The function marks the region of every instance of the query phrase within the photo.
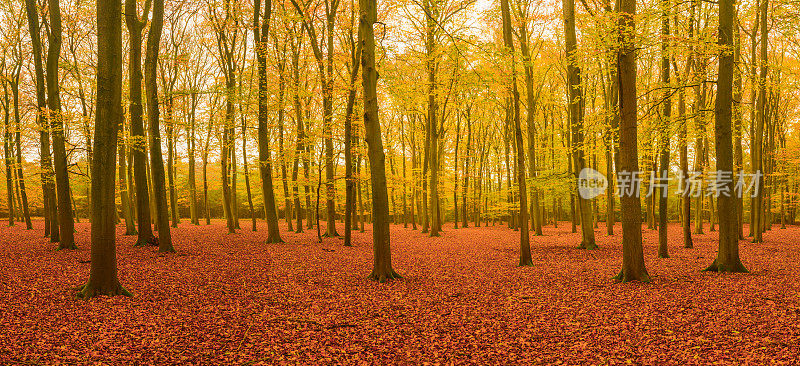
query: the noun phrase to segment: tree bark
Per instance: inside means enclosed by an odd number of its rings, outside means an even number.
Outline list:
[[[658,227],[659,245],[658,254],[659,258],[669,258],[667,241],[668,187],[666,184],[669,172],[670,144],[670,130],[669,126],[672,121],[671,117],[672,113],[672,101],[671,97],[672,93],[670,81],[670,61],[669,57],[670,19],[669,17],[671,2],[670,0],[662,0],[662,27],[661,32],[662,38],[661,51],[662,55],[661,64],[661,84],[664,89],[662,102],[663,104],[663,109],[659,128],[661,132],[660,141],[660,156],[658,177],[665,179],[659,191],[659,222]]]
[[[147,40],[145,64],[144,68],[149,131],[150,145],[151,171],[155,201],[157,228],[159,233],[158,240],[159,252],[175,252],[172,244],[167,207],[166,191],[159,125],[159,106],[156,76],[156,71],[164,18],[164,0],[154,0],[153,15]]]
[[[511,79],[510,92],[513,99],[513,124],[516,150],[516,168],[519,199],[519,210],[520,216],[519,220],[520,232],[520,251],[519,266],[531,266],[532,262],[529,238],[528,221],[527,193],[525,167],[525,158],[523,137],[520,120],[519,95],[517,88],[516,66],[514,56],[514,45],[512,37],[512,27],[508,0],[501,0],[501,12],[502,10],[504,44],[511,58]]]
[[[13,194],[14,188],[12,168],[14,159],[11,153],[11,141],[10,122],[9,103],[7,83],[3,81],[0,81],[2,83],[4,94],[3,104],[4,114],[4,151],[6,174],[8,208],[8,226],[15,226],[15,207]],[[5,65],[5,59],[3,59],[3,65]]]
[[[636,0],[618,0],[618,10],[620,11],[619,26],[621,30],[620,45],[617,62],[620,91],[620,154],[618,176],[627,174],[631,178],[629,183],[633,183],[633,174],[639,172],[638,161],[637,128],[636,71],[636,46],[634,42],[635,27],[634,16],[636,12]],[[641,205],[637,184],[636,189],[621,193],[621,206],[623,237],[623,258],[622,269],[615,279],[622,282],[636,281],[649,282],[650,277],[646,269],[643,254],[641,224]]]
[[[25,222],[27,230],[33,229],[28,205],[27,191],[24,178],[21,139],[21,131],[22,129],[20,115],[19,90],[20,76],[22,65],[21,58],[13,75],[13,81],[10,82],[12,90],[14,110],[15,131],[14,133],[16,149],[16,174],[18,177],[18,185],[20,196],[20,203],[21,217]],[[11,149],[11,155],[14,155],[13,151],[14,147],[12,144]],[[22,54],[21,49],[18,53]]]
[[[402,277],[393,270],[391,259],[389,219],[389,206],[385,170],[385,159],[378,117],[378,102],[376,90],[378,75],[375,65],[375,41],[373,25],[377,20],[377,6],[375,0],[359,0],[359,29],[362,36],[363,47],[361,55],[365,134],[368,147],[372,191],[373,233],[373,270],[368,278],[380,282]]]
[[[129,78],[129,106],[132,156],[133,160],[134,180],[136,191],[136,199],[138,231],[136,246],[144,246],[151,243],[155,245],[151,223],[148,180],[147,175],[147,141],[144,135],[142,96],[142,32],[148,16],[151,1],[147,1],[144,9],[142,19],[139,18],[135,0],[125,0],[125,18],[129,36],[130,50],[128,62]]]
[[[256,49],[259,74],[259,101],[258,126],[259,168],[261,179],[268,230],[267,243],[274,243],[283,242],[280,233],[272,179],[272,168],[269,143],[268,108],[269,96],[266,69],[266,56],[268,45],[268,39],[270,23],[272,12],[272,0],[265,0],[265,9],[262,23],[260,12],[260,0],[256,0],[254,10],[254,37],[257,41]],[[254,220],[253,228],[255,232],[255,222]]]
[[[130,203],[127,176],[127,162],[126,139],[124,126],[125,122],[124,114],[119,121],[120,125],[118,129],[119,133],[118,150],[119,167],[118,172],[121,206],[126,228],[125,235],[133,235],[137,234],[136,227],[133,221],[133,212]]]
[[[756,185],[759,189],[754,201],[752,210],[755,214],[751,226],[755,228],[753,242],[758,243],[763,241],[762,237],[763,229],[765,225],[765,216],[761,209],[764,204],[763,154],[763,145],[764,128],[766,121],[766,79],[768,71],[768,65],[767,61],[768,53],[767,14],[768,12],[769,0],[762,0],[760,11],[760,24],[761,38],[760,43],[761,47],[760,52],[760,73],[758,77],[758,95],[755,107],[756,109],[756,125],[751,148],[752,170],[755,175]]]
[[[191,98],[189,121],[187,132],[188,169],[189,167],[188,177],[190,208],[190,220],[193,225],[199,225],[199,218],[197,197],[196,174],[196,139],[195,135],[196,129],[196,111],[198,103],[197,99],[198,95],[196,90],[192,90],[190,98]]]
[[[59,249],[77,249],[74,239],[74,225],[70,195],[68,167],[65,144],[64,125],[61,109],[59,79],[59,62],[62,39],[61,32],[61,16],[59,0],[48,0],[50,23],[49,41],[47,59],[47,79],[48,103],[50,127],[52,132],[53,155],[55,170],[59,233]]]
[[[584,100],[581,76],[581,69],[576,61],[577,45],[575,23],[575,17],[574,0],[563,0],[563,6],[565,30],[565,43],[567,59],[567,73],[570,123],[573,149],[572,157],[574,161],[573,172],[577,182],[580,172],[585,168],[584,149],[584,134],[583,130]],[[595,241],[592,219],[592,214],[589,200],[578,195],[576,198],[579,211],[579,216],[582,234],[582,241],[579,248],[590,249],[596,249],[597,245]]]
[[[734,65],[733,44],[733,39],[735,12],[735,0],[720,0],[718,42],[722,51],[719,56],[719,66],[717,86],[717,94],[715,106],[715,134],[717,171],[732,175],[733,170],[732,113],[732,101]],[[732,176],[728,180],[718,176],[717,179],[722,182],[721,193],[718,198],[719,235],[717,259],[705,270],[720,272],[748,272],[742,264],[739,257],[737,225],[738,221],[737,206],[734,189],[734,181]]]
[[[118,128],[122,115],[122,53],[121,16],[122,12],[120,0],[97,0],[97,37],[98,43],[97,84],[97,102],[95,123],[94,160],[92,167],[92,187],[91,264],[88,282],[80,288],[80,296],[87,299],[100,295],[131,295],[120,283],[117,276],[117,270],[114,215],[115,186],[114,182],[115,160]]]
[[[353,144],[357,141],[352,129],[352,124],[354,116],[354,109],[356,98],[356,83],[359,73],[360,60],[363,47],[360,30],[358,33],[357,40],[354,40],[352,32],[348,34],[350,45],[351,61],[352,69],[350,75],[350,80],[346,106],[344,130],[345,150],[345,176],[346,186],[344,224],[344,246],[352,246],[352,223],[355,209],[356,187],[353,175],[354,171],[353,160]],[[405,206],[405,195],[404,197],[404,208]],[[405,176],[405,167],[404,169],[404,178]]]

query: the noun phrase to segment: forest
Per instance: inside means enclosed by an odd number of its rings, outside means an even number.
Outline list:
[[[0,194],[0,364],[397,364],[794,364],[800,357],[800,222],[800,2],[793,0],[348,0],[0,0],[0,107],[3,139]]]

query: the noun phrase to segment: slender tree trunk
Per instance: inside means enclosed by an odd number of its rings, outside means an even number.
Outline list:
[[[53,154],[55,169],[56,187],[59,230],[59,249],[76,249],[74,238],[74,226],[69,189],[69,179],[68,166],[65,143],[64,124],[61,109],[59,81],[59,62],[62,39],[61,32],[61,16],[59,0],[48,0],[50,27],[47,61],[47,82],[49,117],[53,144]]]
[[[51,229],[53,218],[50,213],[54,195],[51,189],[52,166],[50,158],[50,151],[49,132],[46,109],[47,108],[46,95],[46,89],[42,58],[42,47],[39,32],[40,32],[39,23],[38,6],[34,0],[25,0],[26,12],[31,40],[33,55],[36,87],[37,125],[39,126],[40,158],[40,177],[42,185],[43,206],[44,206],[43,214],[45,223],[44,236],[48,236],[52,235]]]
[[[663,109],[659,128],[661,132],[660,141],[660,156],[658,178],[663,179],[660,190],[659,205],[659,222],[658,227],[659,245],[658,254],[659,258],[668,258],[667,232],[668,206],[667,198],[668,196],[668,183],[670,152],[670,131],[669,126],[672,121],[672,101],[671,97],[672,93],[670,81],[670,61],[669,57],[670,21],[671,0],[662,0],[662,27],[661,31],[662,39],[661,51],[662,55],[661,64],[661,83],[664,88],[662,103],[663,103]]]
[[[272,177],[272,162],[269,144],[268,115],[268,108],[269,96],[266,69],[267,65],[266,61],[269,30],[272,12],[272,0],[266,0],[263,21],[260,20],[260,0],[256,0],[254,10],[254,36],[258,43],[256,50],[258,63],[259,97],[258,130],[259,162],[266,217],[268,228],[268,243],[284,242],[280,235],[278,223],[278,215],[276,207]],[[252,214],[253,212],[248,183],[248,197]],[[255,231],[255,220],[253,216],[253,231]],[[245,161],[246,178],[248,174]],[[243,124],[243,134],[245,129]],[[259,31],[258,24],[261,28]]]
[[[751,221],[751,226],[755,228],[753,243],[763,242],[762,235],[765,218],[761,208],[764,204],[764,190],[765,192],[763,173],[763,145],[764,127],[767,119],[766,114],[766,81],[768,70],[768,62],[767,64],[768,51],[767,16],[769,4],[769,0],[762,0],[760,11],[761,44],[759,64],[760,66],[760,73],[758,79],[758,95],[755,107],[756,109],[756,124],[751,149],[752,169],[756,180],[755,185],[759,189],[754,201],[754,208],[750,209],[754,212],[754,221]]]
[[[525,167],[525,159],[523,138],[520,120],[519,95],[517,88],[517,81],[514,54],[514,45],[512,37],[512,27],[508,0],[501,0],[501,7],[502,13],[504,42],[511,58],[511,67],[512,73],[510,91],[513,98],[513,112],[515,144],[517,150],[516,159],[516,166],[517,182],[519,191],[520,233],[520,251],[519,266],[531,266],[532,262],[529,239],[528,220],[527,193]]]
[[[467,200],[469,183],[470,161],[472,158],[471,153],[472,128],[471,111],[468,107],[466,114],[467,134],[466,149],[464,159],[464,163],[462,193],[462,228],[468,228],[468,209]]]
[[[24,178],[21,141],[21,128],[19,97],[19,87],[21,64],[16,68],[16,72],[13,76],[14,81],[10,83],[12,88],[14,109],[15,133],[14,133],[16,149],[16,173],[18,177],[18,187],[20,194],[20,203],[18,211],[25,222],[27,230],[32,230],[32,224],[28,204],[27,192]],[[13,151],[13,145],[10,150]]]
[[[536,132],[535,118],[537,106],[538,95],[535,95],[534,88],[533,61],[530,52],[530,43],[527,26],[527,19],[520,24],[519,34],[525,74],[527,110],[528,146],[530,176],[534,178],[537,176]],[[536,186],[531,186],[531,198],[532,200],[530,208],[531,223],[535,231],[535,235],[542,236],[541,214],[538,190]]]
[[[162,155],[159,125],[159,105],[156,78],[156,70],[164,17],[164,0],[154,0],[153,15],[147,40],[145,63],[144,67],[148,122],[150,142],[151,173],[152,177],[157,221],[159,252],[174,252],[175,250],[172,244],[167,209],[167,203],[164,176],[164,165]]]
[[[172,227],[178,228],[179,218],[177,211],[177,200],[175,186],[175,129],[173,118],[174,96],[168,91],[166,110],[167,114],[165,123],[167,138],[167,175],[171,223]]]
[[[119,182],[121,206],[126,228],[125,235],[133,235],[138,234],[133,219],[133,214],[130,203],[127,176],[127,158],[125,128],[124,130],[125,119],[123,115],[119,121],[120,125],[118,129],[119,133],[118,151],[117,155],[119,160],[118,174]]]
[[[733,105],[734,143],[733,141],[734,153],[734,172],[731,178],[736,181],[742,176],[743,170],[742,125],[742,113],[741,109],[742,89],[742,73],[737,66],[734,70],[733,80],[734,85],[732,101]],[[733,27],[734,47],[734,65],[739,65],[741,62],[741,38],[739,29],[738,6],[737,6],[734,13]],[[744,239],[743,222],[743,197],[741,194],[735,197],[737,212],[737,231],[739,240]]]
[[[570,116],[570,121],[573,151],[572,155],[574,162],[574,174],[577,182],[580,172],[585,168],[584,149],[584,135],[583,128],[584,100],[581,76],[581,70],[575,58],[577,51],[577,42],[576,38],[574,0],[563,0],[563,6],[565,30],[565,41],[567,60],[567,73]],[[596,249],[597,245],[595,241],[594,232],[592,225],[592,214],[589,200],[579,195],[576,199],[579,207],[582,236],[581,248],[590,249]]]
[[[7,193],[8,207],[8,226],[15,226],[15,207],[13,194],[14,190],[14,176],[12,172],[14,158],[11,153],[11,141],[10,122],[9,103],[7,83],[0,81],[2,83],[4,94],[3,106],[4,112],[4,152],[6,172]]]
[[[191,102],[189,120],[189,125],[187,129],[187,140],[188,162],[189,167],[188,178],[190,206],[190,220],[193,225],[199,225],[199,219],[197,197],[196,174],[196,160],[195,156],[196,152],[196,139],[195,135],[196,127],[196,111],[198,103],[197,98],[197,91],[194,89],[191,93]]]
[[[691,196],[689,195],[688,178],[689,172],[688,168],[687,123],[688,119],[686,115],[685,92],[682,86],[678,91],[678,111],[680,124],[678,137],[679,141],[680,179],[679,185],[682,189],[681,196],[681,205],[680,207],[682,219],[682,227],[684,248],[693,248],[693,243],[691,229]],[[689,63],[687,63],[686,72],[684,75],[688,75]],[[678,80],[678,84],[681,84],[681,80]]]
[[[372,25],[377,21],[377,8],[375,0],[359,0],[360,9],[359,20],[359,29],[362,36],[363,50],[361,55],[363,96],[364,104],[364,125],[369,157],[371,182],[373,194],[372,206],[373,216],[373,245],[374,253],[373,270],[369,277],[379,282],[401,277],[393,269],[391,259],[388,200],[385,172],[385,159],[378,117],[378,102],[376,90],[378,75],[375,65],[375,39]]]
[[[203,190],[203,204],[205,215],[205,221],[206,225],[210,225],[210,210],[208,196],[208,179],[207,170],[209,150],[210,141],[213,127],[213,115],[208,122],[205,141],[202,158],[202,168]],[[216,103],[212,103],[212,105],[216,106]]]
[[[353,174],[353,145],[356,140],[352,130],[352,123],[354,116],[354,109],[356,98],[356,83],[359,72],[360,61],[362,49],[362,43],[360,31],[358,34],[358,39],[354,41],[352,31],[347,36],[349,36],[352,69],[347,99],[344,128],[345,152],[345,182],[346,186],[344,224],[345,228],[344,239],[344,246],[352,246],[351,232],[353,228],[352,224],[355,208],[355,201],[356,195]],[[404,177],[405,179],[405,160],[404,163]],[[404,197],[404,209],[405,207],[405,195]]]

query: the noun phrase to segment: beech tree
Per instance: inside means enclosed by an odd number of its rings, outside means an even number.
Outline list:
[[[739,30],[734,24],[736,8],[734,0],[719,0],[720,9],[718,33],[718,40],[720,47],[718,79],[717,84],[717,95],[715,105],[715,135],[717,168],[718,172],[726,172],[731,175],[730,179],[718,178],[721,182],[719,189],[721,193],[718,198],[719,236],[717,257],[714,261],[706,270],[720,272],[748,272],[740,261],[738,244],[739,238],[737,225],[738,218],[733,176],[733,157],[732,124],[734,57],[733,51],[734,41],[734,32]]]
[[[389,214],[389,203],[387,189],[385,169],[385,155],[381,135],[381,128],[378,118],[378,101],[376,91],[378,75],[375,64],[375,44],[374,25],[377,20],[377,5],[375,0],[359,0],[359,32],[361,36],[362,47],[361,60],[364,113],[363,117],[368,151],[373,202],[372,206],[373,224],[373,269],[369,277],[373,280],[381,282],[402,277],[392,268],[390,243]]]
[[[639,171],[637,138],[636,53],[636,46],[634,36],[636,27],[634,19],[636,12],[636,0],[618,0],[620,40],[617,61],[619,84],[620,136],[620,153],[619,166],[617,170],[618,180],[627,175],[628,182],[633,184],[634,174]],[[642,242],[641,214],[641,203],[637,187],[621,192],[621,202],[623,259],[622,268],[615,279],[622,282],[636,281],[649,282],[650,277],[645,267]]]
[[[67,157],[64,134],[64,123],[61,108],[59,80],[59,62],[62,39],[61,30],[61,16],[59,0],[48,0],[50,23],[50,30],[48,40],[48,50],[46,67],[47,71],[46,76],[48,94],[47,98],[48,116],[52,133],[57,198],[56,202],[58,215],[57,219],[59,229],[57,233],[51,231],[51,241],[59,241],[59,249],[76,249],[74,238],[74,228]]]
[[[570,126],[573,150],[571,154],[574,161],[573,165],[576,181],[580,173],[585,167],[583,122],[584,112],[584,99],[581,76],[581,70],[574,59],[577,48],[575,25],[574,0],[564,0],[563,5],[565,32],[565,41],[567,65],[567,84],[569,103]],[[578,195],[577,199],[582,235],[581,249],[597,249],[592,224],[592,214],[589,200]]]
[[[161,141],[159,125],[160,118],[157,84],[157,63],[164,18],[164,0],[153,0],[153,13],[151,25],[148,34],[144,70],[148,116],[151,167],[156,214],[159,252],[174,252],[175,250],[172,244],[169,223],[164,172],[164,166],[161,147]]]
[[[117,276],[116,239],[114,216],[115,208],[115,186],[114,181],[116,149],[119,124],[122,114],[122,8],[120,0],[97,0],[97,43],[98,47],[97,66],[98,86],[95,123],[94,160],[92,167],[92,194],[91,263],[88,282],[79,288],[79,296],[88,299],[101,295],[131,295],[120,283]],[[161,0],[156,0],[156,10]]]
[[[510,115],[513,120],[513,131],[516,149],[516,177],[519,193],[519,209],[520,217],[519,222],[520,230],[520,253],[519,266],[528,266],[532,265],[532,261],[530,249],[528,222],[527,190],[525,168],[525,158],[523,137],[520,120],[519,93],[517,89],[516,70],[514,55],[514,44],[512,36],[512,30],[510,12],[508,0],[501,0],[501,7],[503,22],[503,34],[504,44],[508,51],[511,58],[511,84],[509,88],[513,105]]]
[[[266,0],[263,19],[261,15],[260,0],[256,0],[254,8],[254,37],[257,41],[256,49],[259,73],[259,96],[258,135],[259,157],[259,169],[261,178],[268,231],[267,243],[283,242],[279,231],[272,179],[272,169],[269,142],[268,119],[268,88],[266,70],[266,56],[269,44],[268,39],[272,9],[272,0]]]

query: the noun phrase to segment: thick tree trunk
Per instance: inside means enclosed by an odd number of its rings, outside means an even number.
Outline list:
[[[735,12],[734,0],[720,0],[718,43],[723,51],[719,56],[719,66],[715,112],[715,134],[717,171],[729,174],[733,171],[732,112],[732,99],[734,66],[734,55],[726,50],[733,47],[733,39]],[[737,221],[738,223],[737,206],[734,189],[734,179],[730,178],[722,181],[721,193],[718,198],[719,234],[719,243],[717,257],[714,261],[706,270],[720,272],[748,272],[742,264],[739,257]]]
[[[629,30],[621,33],[617,66],[620,90],[620,155],[618,173],[619,178],[626,175],[630,178],[629,182],[633,184],[633,173],[638,171],[637,122],[636,77],[636,46],[634,42],[636,4],[635,0],[618,0],[618,8],[621,13],[618,26],[622,29]],[[615,278],[621,282],[636,281],[650,282],[650,277],[646,269],[643,254],[641,224],[641,204],[638,191],[629,189],[621,192],[621,206],[623,237],[623,257],[622,270]]]
[[[97,38],[98,42],[97,83],[97,101],[95,125],[94,156],[92,167],[92,188],[91,263],[88,282],[80,288],[80,296],[87,299],[100,295],[131,295],[119,282],[117,275],[114,215],[115,187],[114,181],[115,161],[118,128],[122,115],[122,54],[121,16],[122,12],[120,0],[97,0]]]

